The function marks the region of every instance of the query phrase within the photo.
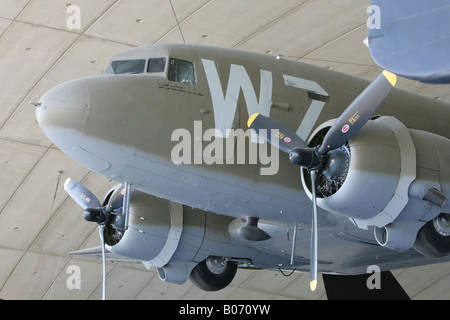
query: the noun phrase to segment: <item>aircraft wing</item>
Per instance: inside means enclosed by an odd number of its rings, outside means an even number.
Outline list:
[[[380,67],[404,77],[427,83],[433,83],[446,84],[450,83],[450,3],[446,0],[398,0],[394,1],[388,0],[372,0],[372,4],[368,10],[369,15],[368,24],[368,42],[371,54],[374,60]]]
[[[69,252],[69,255],[76,256],[80,256],[93,259],[101,259],[102,255],[102,246],[92,248],[84,249],[76,251]],[[106,255],[106,259],[107,261],[118,262],[141,263],[141,261],[139,260],[129,258],[122,256],[117,255],[110,252],[109,252],[106,247],[105,251]]]

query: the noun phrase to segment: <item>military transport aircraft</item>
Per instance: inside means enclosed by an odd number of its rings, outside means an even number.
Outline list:
[[[181,284],[189,279],[203,290],[220,290],[231,282],[238,268],[255,268],[293,270],[311,273],[311,289],[315,289],[318,272],[322,274],[326,284],[338,275],[365,275],[369,266],[377,266],[383,271],[450,260],[450,183],[448,126],[450,106],[442,102],[394,89],[397,77],[386,70],[372,83],[331,70],[273,56],[231,49],[185,44],[156,44],[130,49],[113,56],[103,75],[82,78],[63,83],[47,92],[37,104],[36,115],[41,129],[61,150],[88,168],[118,183],[101,201],[78,182],[68,178],[64,188],[83,209],[84,219],[99,223],[102,246],[71,253],[75,255],[99,256],[118,261],[142,262],[147,268],[156,267],[160,278],[165,281]]]

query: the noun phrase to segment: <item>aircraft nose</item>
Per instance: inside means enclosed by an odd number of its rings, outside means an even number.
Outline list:
[[[37,105],[36,114],[37,120],[39,125],[48,138],[63,151],[69,151],[78,145],[83,135],[90,108],[90,92],[88,80],[84,79],[78,79],[63,83],[50,90],[44,94]]]

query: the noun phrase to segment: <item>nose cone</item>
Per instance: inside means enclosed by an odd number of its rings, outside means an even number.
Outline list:
[[[84,79],[77,79],[59,85],[45,93],[40,100],[40,105],[36,110],[36,115],[39,125],[48,138],[63,151],[69,151],[78,145],[84,131],[90,108],[90,92],[88,80]]]

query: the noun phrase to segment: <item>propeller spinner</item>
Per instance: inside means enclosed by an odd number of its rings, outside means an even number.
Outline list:
[[[354,137],[370,118],[384,100],[391,90],[396,85],[397,79],[397,75],[385,70],[353,101],[341,115],[329,130],[324,138],[322,145],[314,148],[308,147],[305,141],[301,139],[298,135],[286,127],[277,122],[258,113],[253,114],[249,119],[247,123],[248,127],[254,129],[256,133],[265,139],[270,143],[276,145],[282,151],[289,154],[289,159],[291,163],[302,166],[309,171],[311,179],[313,208],[311,239],[310,272],[310,290],[315,291],[317,284],[318,242],[318,225],[316,193],[316,180],[317,173],[322,172],[327,162],[327,154],[331,151],[339,148]],[[270,130],[271,134],[265,135],[266,130]]]

